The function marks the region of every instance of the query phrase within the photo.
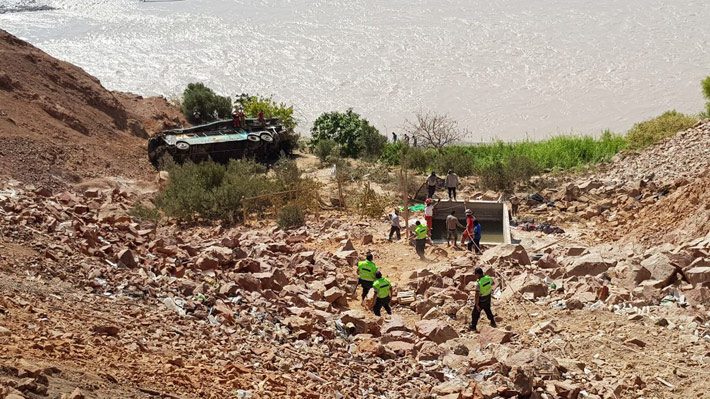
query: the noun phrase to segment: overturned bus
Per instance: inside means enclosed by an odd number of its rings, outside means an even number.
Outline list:
[[[278,118],[270,118],[262,120],[255,118],[247,118],[240,123],[230,120],[223,120],[187,128],[166,130],[150,138],[148,144],[148,150],[150,162],[157,167],[163,156],[171,156],[178,164],[189,160],[196,163],[211,159],[216,162],[225,163],[232,159],[250,158],[258,161],[267,162],[277,159],[282,152],[288,155],[293,149],[292,133],[281,125]]]

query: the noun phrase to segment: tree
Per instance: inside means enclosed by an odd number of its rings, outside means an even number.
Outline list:
[[[263,110],[265,119],[275,117],[279,118],[281,124],[288,130],[292,130],[296,127],[298,122],[293,116],[293,106],[290,106],[285,103],[278,103],[271,97],[265,97],[246,94],[244,92],[235,99],[235,105],[240,105],[247,117],[257,118],[259,112]]]
[[[377,141],[374,135],[379,135],[379,131],[368,123],[369,122],[356,113],[351,108],[344,112],[331,112],[321,114],[314,122],[311,132],[312,134],[311,145],[314,146],[321,140],[328,139],[335,141],[340,147],[341,156],[356,158],[366,151],[381,149],[386,138],[382,136],[384,140],[381,146]]]
[[[710,118],[710,76],[708,76],[701,82],[703,94],[704,96],[708,101],[706,104],[706,113],[705,117]]]
[[[441,115],[430,112],[417,112],[415,122],[405,121],[405,129],[411,136],[416,138],[423,146],[432,147],[441,152],[444,147],[459,141],[468,133],[464,130],[458,130],[458,122],[446,115]]]
[[[387,142],[387,138],[379,133],[377,129],[367,123],[361,124],[361,133],[358,139],[358,144],[360,148],[360,156],[370,159],[378,159],[384,148]]]
[[[191,123],[196,124],[207,122],[222,118],[226,118],[230,116],[232,112],[232,103],[230,98],[218,95],[211,89],[207,87],[202,83],[190,83],[184,91],[182,101],[182,111],[185,116]]]

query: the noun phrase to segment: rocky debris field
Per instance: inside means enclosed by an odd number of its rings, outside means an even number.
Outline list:
[[[0,190],[0,209],[2,296],[0,303],[0,377],[4,398],[62,398],[150,397],[357,398],[539,398],[702,397],[709,387],[703,376],[710,361],[710,268],[707,264],[710,234],[675,246],[658,246],[647,252],[633,245],[621,248],[551,245],[535,253],[518,244],[488,248],[481,258],[433,246],[429,256],[437,262],[401,261],[412,258],[408,245],[386,243],[375,221],[363,223],[356,229],[335,213],[324,223],[313,218],[306,227],[286,232],[266,225],[256,229],[190,226],[136,221],[126,212],[135,199],[121,189],[50,192],[13,183]],[[410,300],[394,299],[394,316],[379,318],[360,306],[359,296],[353,296],[354,262],[369,250],[378,252],[378,263],[387,276],[392,274],[396,292],[412,291]],[[479,324],[480,335],[469,332],[474,265],[483,265],[499,287],[493,304],[500,328],[489,328],[484,317]]]

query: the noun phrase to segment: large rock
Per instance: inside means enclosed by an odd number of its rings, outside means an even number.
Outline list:
[[[440,344],[449,340],[454,339],[459,337],[455,330],[448,324],[439,320],[421,320],[415,324],[416,331],[418,335],[436,343]]]
[[[353,309],[355,310],[350,310],[341,314],[341,322],[345,325],[352,323],[355,327],[355,334],[371,334],[374,336],[380,336],[380,328],[381,318],[375,318],[371,313]]]
[[[216,259],[211,256],[207,254],[202,254],[197,260],[195,264],[199,269],[204,271],[209,270],[214,270],[219,267],[219,263]]]
[[[690,283],[696,285],[710,282],[710,267],[704,266],[694,267],[684,272]]]
[[[610,268],[615,266],[616,262],[612,260],[605,260],[599,253],[591,253],[575,259],[566,268],[566,272],[568,276],[583,276],[587,275],[591,276],[595,276],[605,272]]]
[[[548,292],[547,284],[543,282],[543,280],[535,275],[526,272],[513,277],[504,291],[503,290],[502,299],[507,299],[513,297],[516,292],[523,294],[526,293],[531,293],[535,298],[547,296]]]
[[[437,360],[441,360],[445,354],[445,351],[442,347],[431,341],[422,341],[414,346],[413,354],[417,360],[424,361]]]
[[[525,265],[530,265],[531,263],[526,250],[521,245],[505,244],[501,244],[486,250],[481,259],[482,263],[496,263],[500,261],[505,261],[516,264]]]
[[[125,249],[120,251],[118,255],[118,259],[120,263],[129,268],[137,268],[138,264],[135,253],[129,249]]]
[[[508,331],[492,327],[484,326],[481,330],[479,336],[479,342],[482,347],[490,343],[497,344],[502,344],[510,341],[514,333]]]
[[[414,347],[413,343],[402,341],[393,341],[386,343],[386,346],[396,354],[399,356],[407,356],[412,353]]]
[[[676,280],[676,274],[678,270],[675,266],[671,264],[669,257],[664,254],[655,254],[646,259],[641,262],[641,266],[647,269],[651,275],[651,279],[661,281],[663,286],[667,286]]]
[[[235,279],[236,284],[240,286],[243,289],[249,291],[257,291],[261,290],[261,284],[260,280],[255,277],[251,274],[239,273]]]

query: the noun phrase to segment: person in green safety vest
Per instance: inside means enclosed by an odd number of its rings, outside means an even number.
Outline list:
[[[483,271],[479,266],[475,270],[475,275],[477,279],[477,282],[475,286],[475,301],[472,316],[472,323],[470,327],[472,331],[477,332],[476,327],[482,311],[483,310],[490,321],[491,327],[496,327],[495,318],[491,310],[491,295],[493,287],[493,281],[490,276],[484,275]]]
[[[415,224],[415,228],[413,233],[415,240],[415,245],[416,251],[419,256],[421,260],[425,260],[424,252],[427,238],[427,226],[421,224],[421,222],[417,220]]]
[[[373,284],[373,288],[376,293],[376,300],[373,309],[373,311],[376,316],[380,316],[380,312],[383,307],[390,316],[392,314],[391,309],[389,304],[391,299],[391,284],[389,280],[383,277],[381,272],[377,271],[375,275],[377,278]]]
[[[366,260],[358,262],[358,266],[357,270],[358,274],[358,285],[361,285],[363,289],[362,295],[362,299],[361,303],[364,303],[366,297],[373,285],[374,280],[376,280],[375,276],[377,271],[377,266],[373,262],[373,255],[370,253],[366,253]]]

